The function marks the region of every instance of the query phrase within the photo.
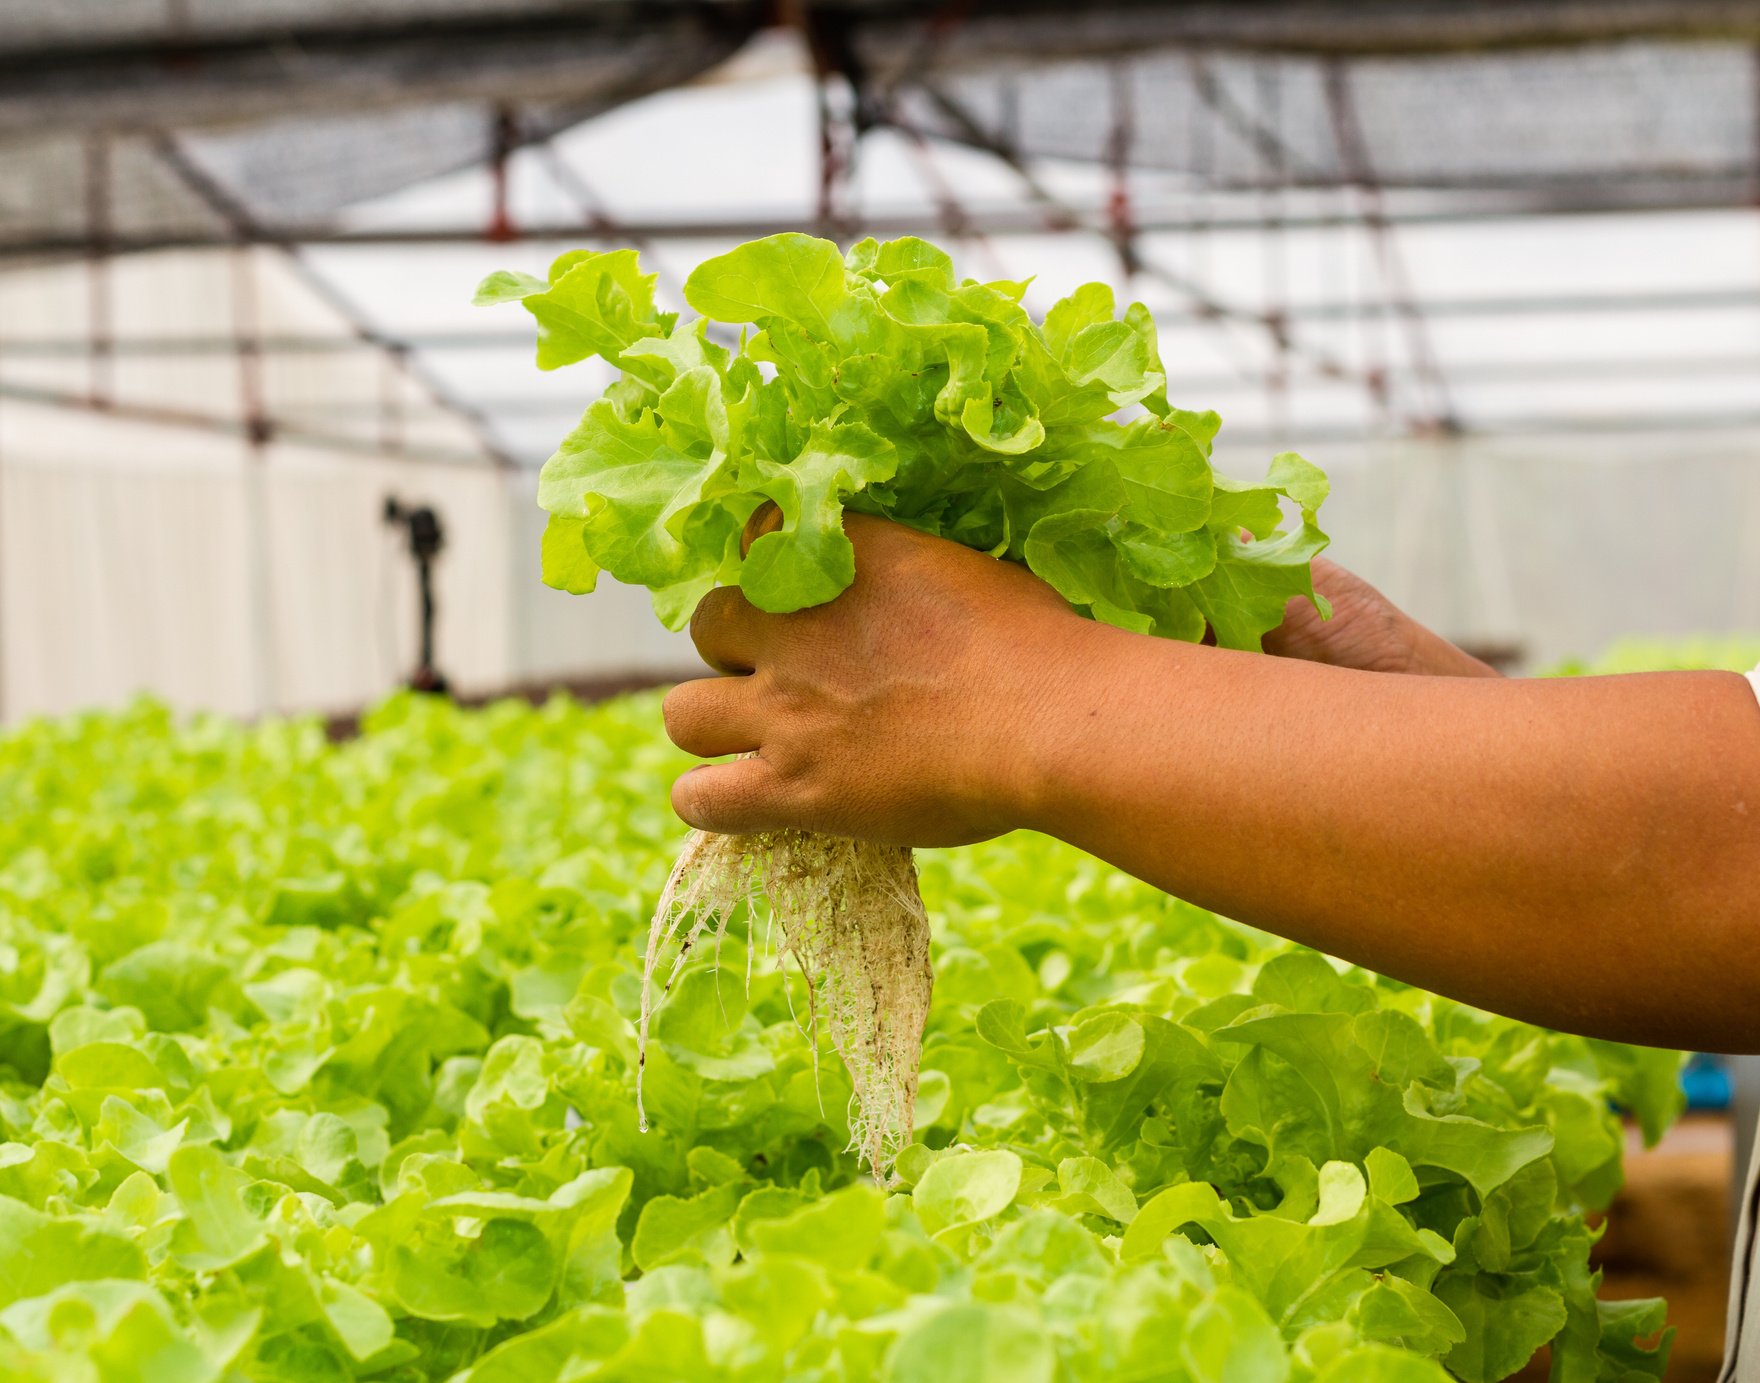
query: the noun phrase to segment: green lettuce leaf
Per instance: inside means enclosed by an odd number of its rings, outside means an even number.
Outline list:
[[[562,590],[589,592],[599,569],[654,592],[656,613],[676,628],[715,583],[737,584],[759,608],[783,613],[832,600],[854,579],[851,552],[840,526],[846,510],[880,515],[1029,566],[1086,615],[1136,631],[1254,649],[1295,597],[1314,599],[1309,564],[1328,541],[1316,522],[1326,478],[1294,453],[1277,456],[1264,483],[1246,486],[1213,474],[1209,458],[1218,418],[1169,405],[1154,323],[1140,303],[1120,311],[1106,285],[1085,284],[1035,322],[1020,302],[1025,284],[960,280],[947,253],[918,238],[857,243],[845,256],[829,241],[791,232],[744,244],[697,266],[683,285],[695,322],[660,313],[632,251],[580,252],[557,259],[547,280],[504,272],[483,281],[478,303],[522,302],[538,321],[541,369],[599,356],[622,372],[543,467],[538,501],[553,517],[542,551],[544,580]],[[738,530],[765,500],[781,507],[784,523],[740,556]],[[706,334],[711,320],[743,328],[735,351]]]
[[[1626,1143],[1618,1108],[1657,1134],[1678,1110],[1677,1057],[1534,1029],[1345,966],[1177,901],[1061,843],[1023,833],[918,859],[940,949],[914,1142],[879,1188],[850,1151],[848,1074],[801,1020],[801,982],[767,951],[763,917],[738,916],[719,946],[699,946],[653,1021],[644,1081],[656,1129],[639,1130],[633,1104],[642,946],[679,837],[660,785],[689,762],[663,735],[659,696],[472,709],[405,693],[369,713],[360,737],[334,744],[319,721],[180,719],[156,704],[17,725],[0,742],[0,1130],[0,1378],[15,1380],[382,1380],[510,1383],[527,1379],[1011,1379],[1433,1383],[1502,1377],[1545,1345],[1560,1383],[1660,1378],[1670,1349],[1663,1303],[1602,1301],[1589,1217],[1613,1195]],[[852,481],[904,457],[899,423],[791,422],[748,378],[725,417],[688,381],[662,430],[671,453],[706,453],[745,430],[815,458],[816,489],[785,491],[799,530]],[[643,356],[642,397],[663,397],[719,349],[687,327]],[[949,267],[921,245],[874,252],[857,267],[951,297]],[[1016,296],[967,295],[976,379],[994,367],[987,332]],[[1246,510],[1311,502],[1288,468]],[[1093,296],[1059,324],[1073,342],[1105,315]],[[1008,504],[1082,479],[1013,479]],[[1174,424],[1201,456],[1205,423]]]

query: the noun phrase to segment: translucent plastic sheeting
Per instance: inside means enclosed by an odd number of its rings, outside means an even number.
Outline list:
[[[1351,57],[1172,49],[1014,63],[929,76],[908,106],[922,126],[954,138],[979,139],[1030,157],[1052,157],[1180,170],[1216,188],[1357,183],[1436,188],[1580,187],[1610,177],[1655,179],[1657,197],[1738,194],[1757,166],[1759,63],[1752,43],[1728,41],[1607,43],[1561,49]]]
[[[1334,489],[1321,520],[1334,539],[1330,557],[1360,572],[1424,622],[1455,639],[1518,648],[1524,668],[1541,669],[1570,656],[1592,654],[1621,636],[1760,630],[1760,429],[1721,433],[1644,433],[1390,441],[1362,447],[1323,443],[1305,450],[1330,473]],[[1254,475],[1263,458],[1223,454],[1220,467]]]
[[[509,551],[509,495],[501,472],[272,447],[259,455],[228,439],[0,401],[0,682],[6,719],[118,702],[147,691],[181,705],[249,715],[277,709],[349,710],[387,692],[414,666],[416,597],[410,560],[380,516],[387,493],[432,504],[443,514],[448,545],[437,566],[438,643],[443,665],[466,691],[490,691],[513,680],[510,620],[515,565]]]
[[[258,462],[227,440],[87,418],[73,434],[66,414],[0,402],[0,671],[7,718],[108,702],[148,689],[179,703],[249,714],[268,709],[347,710],[386,692],[413,663],[415,599],[409,559],[379,516],[386,492],[436,505],[449,535],[438,570],[440,663],[467,693],[555,678],[635,674],[674,677],[697,666],[687,640],[653,621],[644,593],[608,583],[591,597],[569,597],[542,587],[535,576],[542,517],[531,503],[529,474],[272,449]],[[1357,569],[1421,619],[1457,639],[1519,646],[1530,668],[1595,650],[1621,635],[1760,629],[1760,433],[1398,442],[1363,450],[1322,444],[1308,449],[1333,474],[1334,494],[1323,513],[1336,560]],[[1242,476],[1260,471],[1262,454],[1224,451],[1218,464]],[[268,521],[266,539],[252,526],[252,474]]]
[[[604,1],[560,6],[538,0],[448,0],[438,5],[394,0],[255,0],[248,4],[147,0],[112,3],[15,0],[0,8],[0,251],[54,253],[122,248],[144,241],[286,236],[315,231],[346,205],[444,172],[480,163],[630,100],[692,80],[734,52],[756,26],[754,4],[656,0],[640,6]]]

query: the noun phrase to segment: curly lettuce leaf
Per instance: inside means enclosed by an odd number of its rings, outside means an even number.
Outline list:
[[[845,255],[825,239],[789,232],[742,245],[697,266],[683,287],[695,321],[659,312],[633,251],[577,252],[557,259],[546,280],[510,272],[491,275],[477,293],[480,304],[520,301],[539,323],[539,367],[548,369],[597,355],[623,372],[543,468],[538,501],[560,524],[543,548],[544,580],[564,590],[589,591],[598,570],[651,589],[661,619],[680,627],[696,598],[716,583],[738,584],[760,608],[784,613],[833,599],[854,577],[841,520],[846,509],[883,516],[1029,566],[1088,616],[1145,633],[1254,649],[1293,598],[1315,599],[1309,565],[1328,540],[1316,521],[1326,477],[1292,452],[1275,458],[1265,482],[1245,485],[1214,474],[1209,460],[1218,417],[1171,406],[1153,319],[1140,303],[1120,311],[1109,286],[1084,284],[1035,322],[1020,303],[1026,284],[959,279],[950,255],[920,238],[860,242]],[[779,503],[785,522],[741,558],[735,534],[765,499]],[[711,321],[742,328],[735,349],[710,339]]]

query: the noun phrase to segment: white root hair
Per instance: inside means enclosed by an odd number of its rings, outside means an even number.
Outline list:
[[[851,1146],[865,1157],[878,1180],[911,1137],[924,1027],[932,991],[928,924],[908,848],[795,831],[726,836],[697,831],[689,838],[662,893],[652,922],[644,968],[636,1091],[640,1127],[648,1128],[642,1093],[650,1021],[703,935],[713,933],[717,949],[737,908],[746,905],[753,932],[751,949],[755,949],[760,895],[768,899],[770,920],[782,931],[781,957],[793,959],[805,982],[816,1084],[820,1018],[852,1081]],[[672,960],[657,996],[654,981],[668,951]]]

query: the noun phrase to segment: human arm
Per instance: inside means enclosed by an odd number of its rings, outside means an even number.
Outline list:
[[[1395,676],[1150,639],[1080,619],[1025,570],[896,526],[857,516],[848,526],[857,551],[856,584],[831,604],[784,616],[762,615],[729,590],[707,600],[693,631],[711,664],[748,675],[684,684],[667,699],[668,725],[680,745],[707,756],[755,751],[759,757],[695,769],[676,785],[673,802],[690,823],[721,832],[792,826],[913,844],[953,844],[1024,826],[1061,837],[1172,893],[1397,977],[1534,1022],[1625,1040],[1716,1050],[1760,1050],[1760,710],[1743,678],[1715,673],[1540,681]]]

